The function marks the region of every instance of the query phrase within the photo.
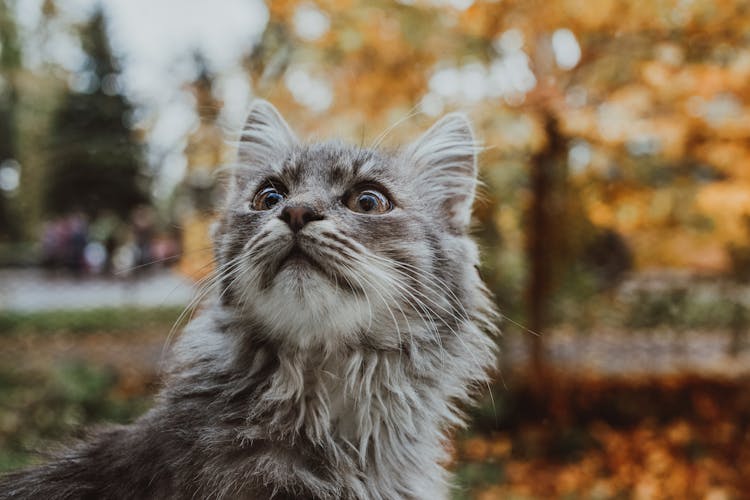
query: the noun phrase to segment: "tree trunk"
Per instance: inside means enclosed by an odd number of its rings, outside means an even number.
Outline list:
[[[565,225],[565,205],[566,157],[567,150],[564,138],[560,134],[556,120],[550,113],[545,113],[544,118],[547,141],[546,147],[532,158],[530,176],[531,201],[528,209],[527,258],[529,265],[529,275],[526,293],[527,317],[532,335],[530,335],[530,376],[537,395],[543,398],[548,375],[548,367],[545,359],[544,340],[543,334],[549,322],[549,305],[560,263],[564,245]]]

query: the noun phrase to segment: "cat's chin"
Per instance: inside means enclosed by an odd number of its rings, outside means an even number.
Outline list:
[[[310,347],[330,344],[339,346],[349,338],[354,339],[371,318],[371,313],[366,302],[357,299],[355,295],[335,283],[323,270],[307,259],[295,257],[282,264],[269,287],[257,294],[249,305],[252,315],[261,320],[269,330],[267,333],[278,339],[303,347]]]
[[[310,300],[308,296],[311,290],[315,290],[319,293],[328,293],[323,291],[326,287],[328,278],[320,267],[314,263],[308,260],[295,258],[283,263],[280,267],[272,283],[272,288],[282,288],[289,294],[288,301],[292,304],[299,305]]]

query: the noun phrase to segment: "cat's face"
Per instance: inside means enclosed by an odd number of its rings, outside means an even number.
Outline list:
[[[459,316],[460,296],[469,292],[465,273],[474,273],[476,249],[466,234],[474,192],[476,171],[473,138],[469,124],[462,115],[448,115],[414,144],[395,154],[334,143],[300,144],[275,109],[263,100],[253,106],[241,139],[239,167],[234,171],[226,205],[216,239],[225,305],[259,323],[264,334],[299,347],[322,345],[332,347],[352,342],[399,350],[407,343],[435,335],[435,321],[449,323]]]

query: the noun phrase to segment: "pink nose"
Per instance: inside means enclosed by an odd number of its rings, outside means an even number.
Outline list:
[[[322,215],[316,212],[310,206],[287,206],[282,211],[279,217],[286,222],[293,232],[296,233],[299,231],[309,222],[323,219]]]

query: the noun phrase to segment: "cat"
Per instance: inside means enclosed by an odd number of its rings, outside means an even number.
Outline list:
[[[461,113],[447,114],[414,143],[396,150],[357,147],[335,142],[302,144],[276,109],[265,100],[255,100],[240,137],[236,163],[228,178],[225,204],[213,235],[217,268],[212,297],[175,344],[166,379],[153,408],[131,425],[103,428],[44,464],[0,478],[0,499],[123,499],[127,498],[306,499],[440,499],[449,496],[447,431],[463,422],[461,407],[485,388],[495,361],[496,308],[478,273],[478,250],[468,231],[477,181],[476,145],[470,121]]]

